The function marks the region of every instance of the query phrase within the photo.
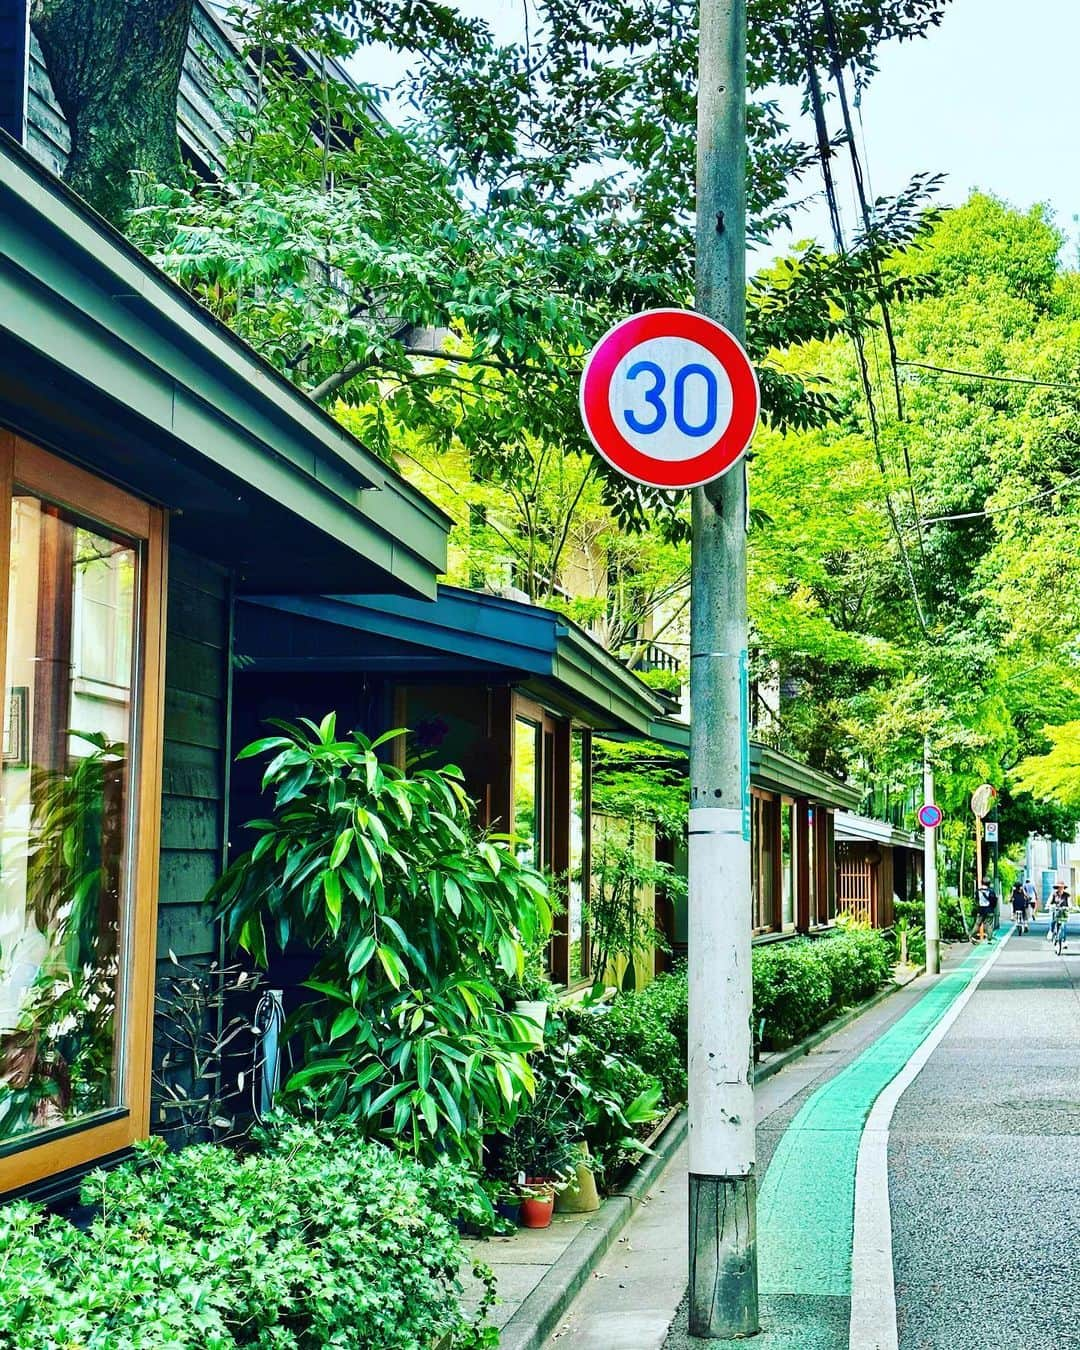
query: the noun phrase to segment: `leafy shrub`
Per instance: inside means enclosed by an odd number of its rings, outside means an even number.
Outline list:
[[[967,941],[967,930],[959,897],[940,894],[938,908],[940,937],[947,941]],[[894,911],[896,920],[906,919],[913,929],[924,930],[925,913],[923,902],[919,901],[899,901],[895,903]]]
[[[349,1133],[295,1124],[268,1138],[261,1151],[242,1159],[218,1145],[197,1145],[171,1155],[159,1143],[146,1148],[140,1162],[89,1178],[83,1197],[101,1208],[87,1233],[24,1204],[0,1209],[0,1343],[12,1350],[77,1345],[82,1350],[144,1349],[229,1350],[233,1347],[303,1350],[337,1346],[369,1350],[414,1350],[450,1333],[457,1348],[487,1343],[478,1325],[488,1309],[469,1319],[460,1309],[457,1278],[463,1251],[452,1220],[491,1214],[487,1201],[461,1170],[446,1163],[427,1168]]]
[[[831,988],[830,1005],[839,1008],[861,1002],[876,992],[888,976],[893,962],[888,940],[879,929],[850,927],[831,936],[818,940],[814,945],[828,972]]]
[[[609,1004],[587,1005],[573,1016],[572,1025],[591,1042],[603,1051],[628,1061],[661,1083],[665,1103],[670,1106],[686,1101],[686,1058],[684,1050],[644,991],[619,995]]]
[[[797,1041],[823,1025],[831,1011],[861,1001],[873,994],[887,978],[893,960],[886,936],[878,930],[850,928],[817,940],[800,939],[758,947],[753,950],[753,1001],[755,1030],[764,1018],[763,1043],[770,1048],[780,1048]]]
[[[589,1144],[597,1172],[602,1180],[610,1180],[629,1163],[638,1161],[642,1153],[640,1143],[661,1115],[662,1086],[655,1078],[629,1059],[606,1051],[583,1035],[570,1039],[569,1068],[578,1086],[584,1135]]]
[[[777,1048],[795,1042],[822,1024],[832,1001],[832,988],[826,963],[815,949],[818,944],[806,939],[760,946],[753,951],[753,1017],[755,1029],[764,1021],[764,1043]]]
[[[686,967],[684,962],[670,973],[662,974],[640,991],[631,996],[638,1000],[646,1016],[662,1023],[675,1038],[680,1047],[681,1063],[685,1064],[688,1051],[688,979]]]
[[[552,927],[548,887],[538,872],[520,863],[505,842],[484,838],[474,829],[459,772],[452,769],[404,772],[379,760],[376,743],[355,732],[339,741],[333,713],[319,725],[276,723],[282,733],[248,745],[240,757],[271,754],[262,785],[274,793],[274,817],[251,823],[259,836],[253,848],[235,861],[211,892],[231,940],[265,965],[268,933],[282,950],[293,939],[320,956],[309,986],[316,996],[297,1013],[288,1030],[302,1039],[306,1063],[286,1084],[286,1097],[324,1117],[345,1116],[365,1132],[432,1160],[445,1150],[473,1165],[480,1159],[481,1121],[510,1123],[519,1100],[533,1090],[527,1037],[504,1009],[492,976],[522,977],[526,950],[542,945]]]

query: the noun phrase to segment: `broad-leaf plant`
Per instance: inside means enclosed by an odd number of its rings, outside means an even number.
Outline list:
[[[397,731],[372,741],[356,731],[339,737],[333,712],[320,723],[275,723],[279,732],[245,747],[240,757],[271,755],[262,781],[273,802],[272,816],[250,823],[258,838],[250,850],[235,860],[211,892],[230,939],[265,967],[271,950],[311,949],[317,960],[307,986],[312,996],[289,1022],[293,1043],[302,1047],[303,1062],[285,1083],[285,1095],[300,1107],[353,1120],[370,1137],[407,1147],[421,1157],[444,1153],[477,1163],[482,1130],[512,1121],[518,1102],[534,1090],[526,1026],[503,1010],[493,977],[522,975],[526,950],[542,945],[552,926],[548,887],[541,874],[517,860],[506,838],[485,836],[474,826],[460,773],[455,768],[404,771],[379,756]]]

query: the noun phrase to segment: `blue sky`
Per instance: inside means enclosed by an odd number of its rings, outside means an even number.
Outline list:
[[[973,187],[990,191],[1024,208],[1040,200],[1052,206],[1058,223],[1075,241],[1078,230],[1072,219],[1080,210],[1080,0],[953,0],[939,29],[924,41],[894,45],[882,51],[879,73],[865,95],[862,112],[866,136],[866,162],[874,195],[887,195],[900,189],[915,171],[940,172],[947,176],[942,202],[961,202]],[[505,40],[518,36],[521,24],[521,0],[459,0],[461,7],[486,16]],[[828,225],[822,203],[811,203],[796,225],[794,238],[819,236],[827,243]],[[390,69],[385,53],[368,52],[359,56],[354,70],[360,79],[386,80]],[[849,191],[844,191],[842,204],[853,221]],[[768,252],[754,255],[751,267],[767,261]],[[774,247],[782,250],[790,239],[776,239]]]
[[[1075,239],[1074,217],[1080,210],[1080,0],[953,0],[940,27],[925,41],[895,45],[883,51],[880,72],[866,93],[863,106],[868,168],[876,196],[896,191],[918,170],[947,174],[942,200],[951,204],[963,200],[973,187],[992,192],[1023,208],[1042,200],[1054,209],[1058,224]],[[820,206],[808,212],[796,234],[823,234],[828,225]]]

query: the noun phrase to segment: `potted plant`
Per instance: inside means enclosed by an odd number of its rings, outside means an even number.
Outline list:
[[[521,975],[506,982],[503,987],[504,998],[514,1016],[528,1023],[528,1039],[533,1040],[539,1050],[544,1047],[544,1034],[550,1006],[556,1001],[556,989],[548,977],[540,953],[532,953],[527,957]]]
[[[535,1096],[518,1114],[511,1128],[494,1143],[493,1152],[496,1176],[513,1184],[520,1199],[520,1221],[523,1227],[542,1228],[549,1226],[554,1207],[555,1191],[573,1177],[580,1158],[578,1120],[566,1090],[568,1083],[557,1075],[544,1073],[542,1069],[537,1073]]]

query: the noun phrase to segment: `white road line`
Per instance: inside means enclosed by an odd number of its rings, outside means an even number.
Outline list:
[[[855,1193],[849,1350],[899,1350],[892,1248],[888,1169],[888,1144],[891,1122],[897,1103],[930,1058],[1001,953],[1012,932],[1003,936],[996,951],[982,964],[964,991],[958,996],[903,1069],[879,1095],[863,1129],[857,1163]]]

